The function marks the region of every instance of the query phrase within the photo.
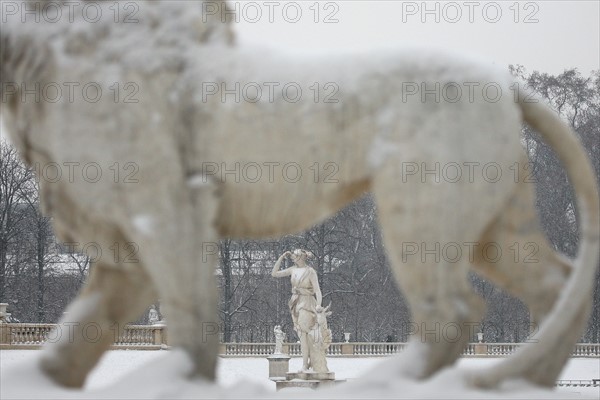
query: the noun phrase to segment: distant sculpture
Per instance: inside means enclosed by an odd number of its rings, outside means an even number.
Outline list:
[[[159,322],[160,322],[160,317],[154,305],[153,304],[150,308],[148,315],[148,318],[149,324],[155,324]]]
[[[0,303],[0,323],[8,322],[9,313],[7,313],[7,309],[8,303]]]
[[[313,254],[303,249],[297,249],[292,252],[287,251],[279,257],[272,270],[272,276],[277,278],[291,276],[292,295],[288,303],[290,310],[295,330],[299,336],[303,360],[302,371],[308,371],[312,368],[313,372],[328,372],[325,354],[328,347],[331,342],[331,332],[327,327],[326,316],[330,315],[329,306],[325,309],[321,306],[322,298],[316,271],[306,264],[306,259]],[[294,266],[282,271],[279,270],[282,262],[288,256],[294,262]]]
[[[281,330],[281,326],[277,324],[274,328],[275,339],[276,341],[275,346],[275,350],[274,354],[282,354],[282,349],[283,343],[285,339],[286,334]]]

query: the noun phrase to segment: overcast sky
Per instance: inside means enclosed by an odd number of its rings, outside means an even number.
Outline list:
[[[290,50],[327,52],[334,50],[348,51],[381,48],[385,52],[404,45],[421,45],[438,47],[471,55],[498,65],[523,64],[529,72],[536,70],[557,74],[567,68],[576,67],[585,75],[600,68],[600,4],[599,0],[581,1],[468,1],[431,1],[325,0],[283,1],[279,0],[229,1],[241,14],[236,28],[241,42],[260,42]]]
[[[266,1],[231,1],[240,11],[241,17],[237,29],[243,41],[261,42],[298,50],[316,50],[386,48],[408,45],[423,45],[439,47],[473,55],[499,65],[524,64],[529,71],[538,70],[551,73],[560,73],[566,68],[577,67],[585,75],[600,68],[600,9],[598,0],[584,1],[427,1],[411,1],[343,0],[333,1],[321,0],[315,8],[316,0],[295,1],[274,1],[272,6]],[[295,3],[301,6],[302,17],[297,16]],[[259,4],[262,15],[259,19],[255,4]],[[268,21],[271,13],[273,22]]]

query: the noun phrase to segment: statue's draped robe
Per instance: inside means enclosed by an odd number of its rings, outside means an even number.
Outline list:
[[[299,336],[301,332],[308,333],[312,327],[313,323],[313,313],[316,309],[316,305],[315,290],[310,279],[311,275],[316,273],[312,267],[304,267],[305,270],[301,275],[291,274],[292,295],[288,303],[292,317],[295,329]],[[310,313],[311,318],[300,318],[301,310],[304,310]]]

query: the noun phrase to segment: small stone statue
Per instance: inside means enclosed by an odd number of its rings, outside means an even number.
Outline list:
[[[281,326],[277,324],[274,328],[275,340],[275,349],[274,354],[282,354],[282,349],[283,343],[285,339],[286,334],[281,330]]]
[[[7,309],[8,303],[0,303],[0,323],[10,322],[8,319],[10,315],[11,314],[7,313]]]
[[[153,304],[150,308],[148,315],[148,320],[150,325],[151,324],[152,325],[157,323],[160,322],[160,317],[154,305]]]

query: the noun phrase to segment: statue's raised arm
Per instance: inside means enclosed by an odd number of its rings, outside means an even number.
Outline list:
[[[278,278],[282,277],[289,276],[291,275],[293,271],[293,267],[287,269],[282,271],[279,270],[282,263],[286,256],[290,256],[291,252],[290,251],[286,251],[286,252],[282,254],[276,262],[272,270],[271,275],[274,277]]]

